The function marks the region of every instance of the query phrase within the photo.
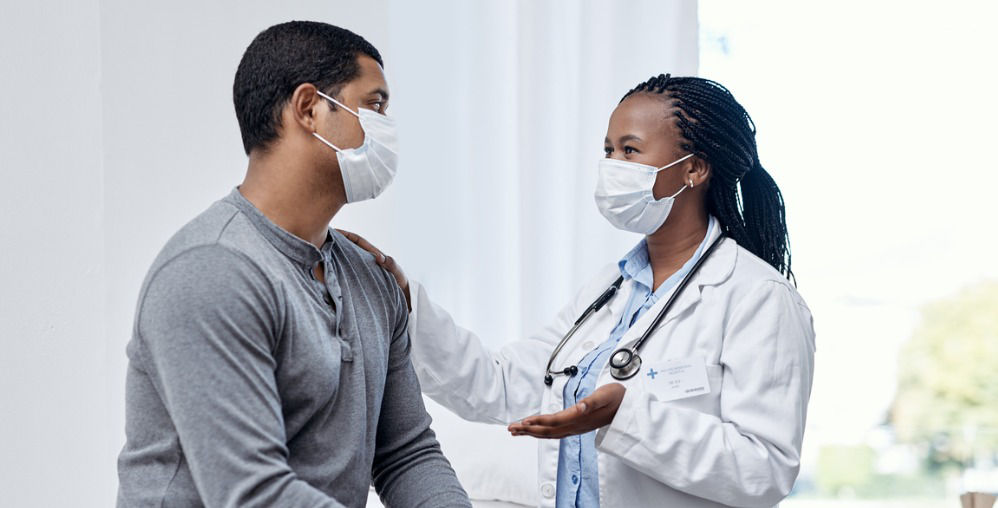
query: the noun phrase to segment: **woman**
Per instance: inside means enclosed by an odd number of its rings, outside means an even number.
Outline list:
[[[377,256],[381,264],[393,272],[409,298],[412,357],[424,392],[468,421],[508,423],[512,435],[539,437],[540,506],[774,506],[790,492],[799,469],[801,445],[813,372],[814,336],[810,312],[793,285],[783,200],[779,189],[759,161],[751,118],[725,87],[702,78],[659,75],[627,92],[610,118],[595,196],[599,209],[613,226],[647,236],[618,262],[598,273],[547,327],[527,339],[511,341],[498,351],[488,351],[473,333],[457,326],[416,281],[408,282],[398,266],[357,235],[347,235]]]

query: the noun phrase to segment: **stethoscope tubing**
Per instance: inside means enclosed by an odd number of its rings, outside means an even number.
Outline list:
[[[641,362],[638,352],[665,317],[678,297],[688,285],[700,268],[726,237],[723,233],[714,240],[707,249],[694,264],[690,271],[680,282],[676,289],[656,316],[652,323],[640,337],[629,347],[623,347],[616,350],[611,356],[610,362],[611,374],[615,379],[622,380],[628,379],[636,373],[638,369],[628,369],[634,361]],[[561,340],[553,351],[546,368],[544,383],[549,386],[553,383],[553,375],[575,375],[578,370],[577,366],[571,366],[561,371],[552,372],[551,367],[554,361],[567,343],[588,318],[602,308],[616,293],[624,278],[620,277],[587,308]],[[616,361],[620,357],[626,357],[626,360]]]

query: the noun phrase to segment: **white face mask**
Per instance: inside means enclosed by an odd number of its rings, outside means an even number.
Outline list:
[[[317,91],[318,95],[338,105],[358,118],[364,134],[364,140],[360,148],[340,149],[315,132],[311,134],[336,151],[347,199],[351,203],[375,198],[383,192],[392,181],[397,171],[398,155],[398,139],[394,119],[365,108],[360,108],[355,112],[327,94]]]
[[[599,160],[598,179],[594,197],[600,212],[612,225],[620,229],[646,235],[653,233],[666,221],[676,197],[688,187],[684,185],[676,194],[656,200],[652,191],[658,172],[678,164],[695,155],[689,154],[667,165],[657,168],[643,164],[628,161],[606,158]]]

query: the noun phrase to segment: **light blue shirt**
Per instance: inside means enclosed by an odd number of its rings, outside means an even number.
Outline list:
[[[579,373],[568,380],[564,388],[564,408],[572,407],[580,400],[592,394],[600,372],[616,349],[619,341],[636,321],[664,295],[668,294],[690,271],[703,252],[717,221],[710,216],[707,234],[692,257],[675,273],[652,292],[653,275],[646,244],[644,239],[618,262],[621,274],[625,280],[633,280],[633,289],[618,322],[607,340],[583,357],[578,365]],[[567,437],[560,440],[557,480],[556,506],[560,508],[577,507],[599,507],[597,450],[595,444],[596,431],[585,434]]]

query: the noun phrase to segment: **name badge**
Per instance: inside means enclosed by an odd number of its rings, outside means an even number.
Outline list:
[[[654,364],[646,363],[642,368],[641,376],[644,389],[655,396],[660,401],[672,401],[707,394],[711,392],[704,360],[698,357],[691,357]]]

